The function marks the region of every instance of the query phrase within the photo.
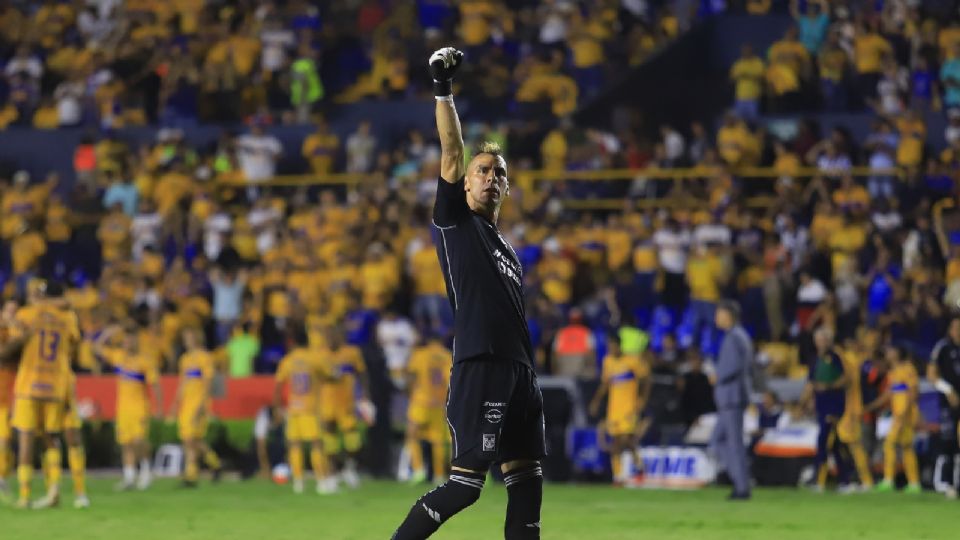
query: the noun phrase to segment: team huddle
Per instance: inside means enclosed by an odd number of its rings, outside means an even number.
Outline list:
[[[358,486],[357,461],[362,442],[361,425],[370,422],[375,411],[367,398],[370,394],[363,357],[359,348],[346,344],[336,326],[328,326],[323,333],[302,341],[281,360],[276,375],[273,405],[275,421],[281,421],[284,391],[288,394],[285,419],[288,456],[294,493],[304,492],[305,449],[309,456],[309,463],[316,479],[316,489],[319,494],[330,494],[336,492],[341,481],[349,487]],[[433,475],[436,480],[446,476],[448,435],[444,412],[451,360],[451,354],[438,338],[432,337],[413,351],[407,366],[406,386],[409,398],[407,440],[405,447],[412,473],[409,477],[412,482],[423,482],[426,478],[421,443],[425,441],[432,446]]]
[[[171,406],[165,411],[160,379],[161,357],[141,339],[140,328],[133,322],[108,326],[90,335],[82,335],[77,314],[70,308],[60,284],[40,281],[31,287],[26,305],[7,302],[0,317],[0,498],[12,499],[6,480],[15,467],[19,493],[14,503],[17,508],[47,508],[59,505],[63,439],[73,482],[74,506],[85,509],[90,503],[85,487],[85,457],[76,397],[74,367],[81,364],[96,371],[105,368],[116,375],[116,441],[121,450],[123,474],[118,490],[146,490],[151,483],[150,421],[166,418],[177,423],[177,432],[184,451],[182,486],[196,487],[202,462],[217,481],[222,468],[219,457],[205,441],[211,413],[216,376],[221,369],[221,356],[205,347],[202,329],[187,327],[180,334],[179,381]],[[276,375],[272,421],[285,424],[294,492],[304,491],[305,448],[321,494],[335,493],[341,481],[352,488],[358,484],[357,461],[363,438],[362,428],[374,415],[363,356],[359,348],[346,343],[341,329],[335,324],[304,326],[291,333],[296,344],[281,361]],[[446,475],[448,436],[443,410],[452,356],[439,339],[431,338],[414,351],[406,371],[410,402],[407,438],[414,480],[425,480],[421,440],[432,444],[434,479]],[[43,446],[42,466],[46,489],[44,497],[32,500],[35,446]],[[89,366],[79,360],[85,355],[96,360]],[[13,454],[14,432],[17,436],[17,454]]]
[[[75,313],[64,303],[62,286],[44,283],[32,288],[27,305],[19,307],[14,303],[5,304],[3,311],[3,362],[0,366],[0,497],[7,499],[9,495],[5,480],[15,460],[19,487],[19,498],[15,503],[18,508],[49,508],[59,504],[62,454],[59,434],[63,433],[68,449],[68,460],[74,484],[74,506],[81,508],[89,506],[85,485],[85,456],[79,432],[81,425],[74,392],[75,380],[71,367],[80,339],[79,321]],[[47,492],[42,498],[31,502],[31,484],[34,471],[34,444],[42,441],[44,448],[42,463]],[[19,432],[17,460],[11,454],[11,426]]]
[[[302,493],[304,488],[304,446],[309,447],[310,464],[317,480],[317,492],[323,494],[335,493],[340,479],[350,487],[358,486],[357,461],[362,442],[360,412],[370,415],[369,388],[365,365],[360,348],[346,344],[340,330],[335,326],[328,326],[311,340],[305,333],[297,337],[298,345],[281,360],[276,375],[273,410],[279,422],[284,386],[288,391],[288,402],[286,410],[286,435],[288,446],[288,457],[295,493]]]
[[[68,461],[73,480],[74,506],[85,509],[90,503],[85,487],[85,454],[80,434],[81,420],[78,414],[74,368],[85,346],[117,377],[116,439],[122,453],[123,479],[117,490],[147,489],[151,483],[149,428],[152,416],[161,417],[163,401],[159,383],[159,360],[153,351],[142,350],[137,327],[133,325],[107,327],[88,340],[82,336],[78,317],[64,298],[62,285],[54,282],[40,282],[31,287],[27,304],[21,308],[12,302],[5,306],[2,319],[3,337],[2,363],[0,369],[0,496],[9,497],[6,480],[14,460],[10,454],[12,428],[18,433],[17,472],[19,495],[15,503],[16,508],[47,508],[59,505],[62,455],[60,441],[61,433],[68,449]],[[187,327],[182,334],[184,352],[180,358],[180,381],[170,416],[177,419],[179,435],[186,449],[183,482],[185,486],[195,486],[198,478],[198,460],[201,455],[216,479],[220,470],[220,458],[203,442],[210,411],[210,385],[217,367],[213,353],[204,349],[200,330]],[[43,442],[44,450],[42,461],[47,493],[41,499],[31,500],[34,448],[36,442]]]

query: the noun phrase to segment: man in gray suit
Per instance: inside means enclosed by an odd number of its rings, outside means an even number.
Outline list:
[[[716,326],[725,332],[716,363],[716,379],[714,394],[717,410],[717,422],[713,436],[713,445],[719,461],[725,467],[734,487],[730,500],[748,500],[750,496],[750,477],[743,437],[743,416],[749,401],[749,372],[754,355],[752,342],[748,334],[740,324],[740,306],[734,301],[723,301],[718,306],[715,317]]]

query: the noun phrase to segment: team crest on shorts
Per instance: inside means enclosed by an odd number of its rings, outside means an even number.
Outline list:
[[[494,424],[499,423],[502,419],[502,412],[498,409],[491,409],[486,412],[484,416],[487,422]]]
[[[482,451],[486,452],[490,452],[495,450],[496,442],[496,434],[483,434],[482,439]]]

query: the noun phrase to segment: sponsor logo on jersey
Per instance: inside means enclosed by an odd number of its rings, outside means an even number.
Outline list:
[[[501,422],[503,416],[501,411],[498,409],[490,409],[484,414],[484,418],[485,418],[487,422],[494,424]]]

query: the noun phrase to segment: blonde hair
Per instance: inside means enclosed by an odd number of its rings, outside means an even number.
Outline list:
[[[500,144],[494,141],[483,141],[478,145],[476,150],[475,155],[487,153],[486,154],[503,157],[502,150]]]

